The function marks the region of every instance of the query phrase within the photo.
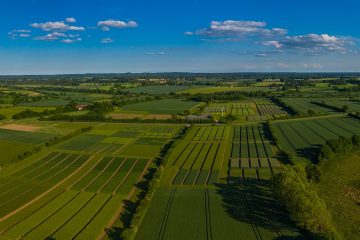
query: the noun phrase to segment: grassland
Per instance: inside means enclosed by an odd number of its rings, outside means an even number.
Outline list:
[[[204,86],[192,86],[164,85],[159,85],[155,86],[147,86],[139,87],[127,88],[122,91],[127,91],[133,93],[139,93],[158,94],[164,94],[175,93],[190,90],[200,88]]]
[[[357,225],[360,221],[359,197],[360,187],[359,171],[360,173],[360,161],[359,163],[360,156],[359,152],[344,156],[344,157],[328,165],[320,182],[317,186],[321,197],[325,200],[327,206],[331,211],[336,226],[345,239],[357,239],[360,234],[360,230]]]
[[[133,104],[127,105],[123,107],[122,106],[122,110],[135,112],[139,112],[155,114],[174,114],[181,113],[197,105],[199,103],[195,102],[187,101],[175,99],[161,99],[163,100],[158,100],[152,101]]]

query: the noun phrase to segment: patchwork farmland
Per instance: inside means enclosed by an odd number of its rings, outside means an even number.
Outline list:
[[[160,149],[178,131],[178,127],[166,126],[139,126],[113,125],[96,125],[90,132],[80,135],[50,148],[43,153],[32,156],[32,163],[0,179],[1,194],[0,199],[0,239],[43,239],[47,238],[62,239],[92,239],[97,236],[104,235],[103,229],[112,225],[112,220],[120,211],[124,200],[133,198],[136,190],[135,184],[140,181],[155,157],[159,154]],[[138,152],[140,146],[144,151]]]

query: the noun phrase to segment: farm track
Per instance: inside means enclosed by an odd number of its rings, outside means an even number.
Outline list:
[[[211,215],[210,208],[210,204],[208,188],[205,188],[205,215],[206,221],[205,219],[206,227],[206,238],[207,240],[211,240],[212,239],[211,222],[211,218],[210,213]]]
[[[161,224],[157,239],[160,240],[162,240],[164,236],[165,231],[167,222],[169,217],[170,212],[172,203],[176,190],[176,188],[173,188],[169,196],[166,206],[165,211]]]

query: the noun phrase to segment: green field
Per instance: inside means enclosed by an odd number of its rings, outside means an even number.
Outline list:
[[[325,200],[326,204],[331,211],[337,228],[345,239],[357,239],[360,234],[360,230],[358,228],[358,224],[360,221],[360,215],[359,202],[355,200],[356,198],[350,196],[358,196],[360,184],[359,174],[360,170],[360,161],[359,163],[360,156],[359,152],[344,156],[344,158],[337,161],[333,162],[327,167],[323,177],[322,178],[320,183],[316,185],[320,193],[320,196]]]
[[[178,126],[168,126],[101,124],[95,124],[94,128],[89,132],[80,135],[58,144],[43,152],[33,156],[19,165],[19,168],[12,167],[12,173],[6,174],[0,171],[0,208],[0,239],[43,239],[47,238],[62,239],[92,239],[102,235],[106,235],[103,231],[106,226],[111,228],[112,220],[124,200],[134,197],[134,186],[142,177],[152,160],[158,155],[161,148],[178,130]],[[26,139],[24,133],[15,135],[7,130],[1,130],[0,136],[19,141]],[[34,143],[42,140],[42,133],[29,133],[28,140]],[[71,124],[58,124],[57,127],[70,127]],[[141,147],[143,151],[137,151]]]
[[[122,110],[129,111],[138,112],[142,112],[154,114],[174,114],[181,113],[186,110],[190,109],[198,104],[197,102],[187,101],[175,99],[165,99],[161,100],[158,100],[152,101],[133,104],[127,105],[123,107],[122,106]]]
[[[127,91],[133,93],[139,93],[158,94],[166,94],[180,92],[189,90],[194,89],[200,88],[203,86],[186,86],[168,85],[161,85],[157,86],[149,86],[137,87],[127,88],[122,91]]]
[[[330,139],[335,139],[340,136],[349,137],[360,134],[360,123],[356,120],[346,117],[336,117],[334,118],[322,118],[311,120],[302,119],[302,120],[283,121],[276,123],[274,122],[272,125],[279,143],[280,147],[291,153],[295,162],[302,164],[306,164],[309,160],[313,160],[316,156],[316,149]]]
[[[13,115],[14,115],[23,111],[27,109],[29,109],[36,112],[40,112],[44,110],[53,110],[56,108],[54,107],[35,106],[31,107],[27,106],[15,106],[17,107],[1,108],[0,109],[0,114],[5,116],[6,118],[11,119]]]

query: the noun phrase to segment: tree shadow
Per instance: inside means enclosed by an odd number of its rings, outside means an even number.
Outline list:
[[[277,237],[272,239],[309,239],[298,229],[290,218],[288,213],[276,198],[272,188],[272,184],[270,180],[261,180],[250,178],[235,178],[231,177],[228,179],[228,184],[216,184],[217,192],[222,198],[222,205],[227,215],[239,222],[250,224],[256,237],[262,239],[263,232],[274,232]]]
[[[321,145],[319,144],[314,144],[310,146],[305,148],[297,149],[297,155],[304,158],[308,159],[313,163],[317,163],[317,160],[319,152]]]

